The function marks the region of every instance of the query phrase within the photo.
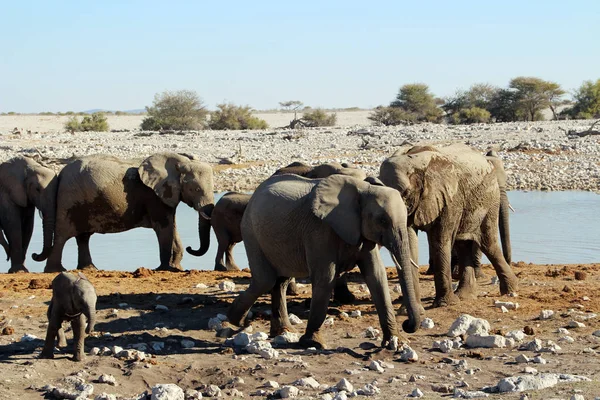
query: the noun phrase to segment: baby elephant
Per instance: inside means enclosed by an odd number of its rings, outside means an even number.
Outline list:
[[[56,276],[52,283],[53,295],[47,312],[49,323],[44,347],[39,358],[54,358],[53,352],[56,338],[58,337],[58,347],[66,347],[65,335],[62,326],[62,321],[70,321],[74,336],[74,342],[73,361],[82,361],[84,353],[84,337],[94,330],[97,297],[95,289],[89,280],[81,273],[76,276],[70,273],[62,272]],[[87,317],[87,329],[85,322]]]

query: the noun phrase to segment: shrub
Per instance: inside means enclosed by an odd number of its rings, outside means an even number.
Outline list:
[[[574,118],[583,119],[600,118],[600,78],[595,82],[589,81],[585,81],[579,88],[575,90],[573,96],[575,101],[572,107],[564,111],[564,113]]]
[[[430,93],[427,84],[415,83],[413,84],[407,84],[401,87],[396,98],[390,105],[390,107],[400,108],[414,115],[417,121],[421,121],[436,122],[440,121],[443,115],[443,111],[438,106],[434,95]]]
[[[303,114],[302,119],[305,125],[309,127],[313,127],[334,126],[337,120],[337,116],[335,113],[327,114],[324,110],[320,109],[315,109],[312,111],[310,111]]]
[[[149,116],[142,121],[141,128],[144,130],[159,130],[159,129],[146,129],[146,127],[160,127],[161,130],[194,130],[201,129],[205,126],[208,113],[202,101],[199,97],[196,92],[187,90],[179,91],[167,91],[155,95],[153,105],[145,108]]]
[[[90,131],[101,132],[109,130],[109,126],[106,117],[103,113],[95,113],[93,114],[84,116],[81,122],[76,118],[78,117],[73,116],[66,122],[64,127],[67,131],[74,132],[79,132],[83,131],[86,132]]]
[[[147,131],[160,131],[163,129],[160,121],[153,117],[145,117],[142,121],[141,126],[140,126],[142,130]]]
[[[453,117],[458,114],[458,123],[455,119],[455,123],[465,124],[478,123],[485,123],[490,121],[491,116],[490,112],[484,109],[477,107],[472,107],[470,108],[462,109],[457,113],[453,115]]]
[[[231,103],[217,104],[218,110],[211,113],[209,124],[209,128],[216,130],[224,130],[261,129],[267,129],[268,125],[265,121],[252,115],[252,109],[248,106],[237,106]]]
[[[416,121],[416,115],[408,112],[400,108],[394,107],[384,107],[380,106],[375,109],[367,118],[372,121],[377,125],[392,126],[414,122]]]

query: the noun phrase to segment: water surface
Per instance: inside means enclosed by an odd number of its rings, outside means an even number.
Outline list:
[[[587,192],[518,192],[509,192],[509,199],[517,213],[511,213],[511,233],[513,248],[513,261],[523,261],[539,264],[562,263],[585,263],[600,262],[600,195]],[[138,228],[130,231],[116,234],[94,234],[90,241],[90,248],[95,265],[100,269],[133,271],[138,267],[156,268],[159,264],[159,254],[156,236],[151,229]],[[184,245],[198,248],[199,242],[197,231],[197,212],[181,203],[177,211],[177,219],[178,229]],[[182,264],[187,269],[213,269],[217,246],[214,233],[211,233],[211,247],[205,256],[197,258],[185,253]],[[37,263],[31,259],[31,253],[41,251],[42,245],[41,220],[36,216],[34,233],[27,257],[26,265],[31,272],[42,272],[45,263]],[[76,243],[74,238],[67,242],[63,255],[63,265],[69,269],[75,268],[77,261]],[[240,267],[248,267],[243,242],[234,248],[234,256]],[[428,264],[427,244],[426,237],[420,232],[419,254],[421,264]],[[9,263],[2,258],[0,265],[0,272],[8,271]],[[388,253],[383,249],[382,254],[387,266],[393,265]],[[216,199],[222,196],[217,194]]]

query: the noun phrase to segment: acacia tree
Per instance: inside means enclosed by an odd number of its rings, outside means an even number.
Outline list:
[[[526,119],[533,121],[539,118],[540,113],[543,109],[553,106],[552,110],[556,119],[555,105],[566,92],[562,89],[559,84],[534,77],[516,77],[511,80],[508,87],[516,91],[518,99],[518,109],[523,112]]]
[[[600,78],[596,82],[590,81],[584,81],[580,87],[574,91],[573,96],[575,103],[569,112],[574,118],[582,118],[587,119],[600,117]]]
[[[442,110],[438,108],[435,97],[429,90],[428,85],[420,83],[402,85],[395,100],[390,103],[390,107],[400,108],[407,112],[415,115],[415,119],[419,121],[424,121],[435,122],[439,121],[442,115]]]
[[[298,101],[282,101],[284,102],[279,102],[280,107],[281,107],[286,111],[296,110],[302,107],[303,103],[304,102]]]

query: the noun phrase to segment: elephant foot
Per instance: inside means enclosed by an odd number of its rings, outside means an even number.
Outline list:
[[[462,286],[464,287],[460,287],[455,291],[455,295],[462,301],[467,300],[473,300],[477,298],[476,291],[474,287],[470,287]]]
[[[485,280],[489,279],[489,276],[483,272],[484,271],[480,268],[475,268],[475,278],[478,280]]]
[[[407,316],[408,316],[408,313],[405,305],[403,303],[398,312],[398,315]],[[422,304],[420,303],[419,302],[418,309],[418,310],[421,316],[425,314],[425,310]]]
[[[295,296],[296,296],[299,294],[297,284],[295,279],[294,279],[289,282],[289,283],[286,290],[286,295]]]
[[[214,271],[225,272],[227,271],[227,268],[222,264],[215,264]]]
[[[447,295],[442,297],[436,297],[433,303],[433,307],[435,308],[444,307],[452,305],[459,303],[460,299],[453,293],[451,293]]]
[[[346,285],[341,285],[340,287],[336,286],[334,290],[334,300],[335,300],[342,304],[352,304],[356,301],[356,297],[355,296],[349,289]]]
[[[44,269],[44,273],[58,273],[68,271],[61,265],[57,265],[59,266],[46,266]]]
[[[24,266],[22,265],[20,266],[12,266],[8,271],[8,273],[29,273],[28,269]]]
[[[84,356],[79,354],[75,355],[74,354],[72,358],[71,359],[72,361],[77,362],[81,362],[83,360]]]
[[[326,345],[321,336],[319,332],[315,332],[311,334],[306,333],[300,337],[299,343],[302,347],[307,348],[314,347],[317,349],[325,349]]]
[[[182,272],[184,271],[182,267],[181,266],[169,265],[163,266],[161,265],[155,269],[155,271],[159,271],[178,272]]]
[[[275,337],[283,334],[286,332],[297,332],[290,326],[289,326],[282,324],[278,322],[271,321],[271,326],[269,336],[271,337]]]
[[[500,292],[502,295],[506,295],[510,294],[515,293],[517,292],[518,284],[517,278],[516,277],[512,278],[503,280],[501,278],[500,283]]]
[[[229,271],[239,271],[242,269],[236,264],[231,264],[231,263],[226,265],[226,270]]]
[[[53,351],[48,351],[44,350],[40,353],[39,358],[42,359],[54,359],[54,356]]]
[[[78,265],[77,268],[79,270],[96,271],[99,269],[92,263],[88,263],[90,264],[80,265]]]

